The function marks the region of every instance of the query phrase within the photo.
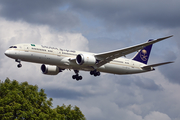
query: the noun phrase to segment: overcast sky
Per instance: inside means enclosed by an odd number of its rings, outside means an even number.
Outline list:
[[[53,98],[53,107],[63,104],[77,106],[81,109],[83,113],[88,120],[160,120],[180,120],[180,93],[179,95],[180,87],[180,56],[179,52],[180,48],[180,13],[180,0],[153,0],[149,1],[141,0],[80,0],[19,0],[0,0],[0,79],[4,80],[8,77],[22,82],[26,81],[30,84],[34,85],[38,85],[39,88],[43,88],[48,96]],[[103,73],[100,77],[89,76],[89,72],[79,72],[83,77],[82,81],[76,81],[71,78],[74,73],[72,70],[66,70],[56,76],[43,75],[40,70],[40,64],[22,62],[23,67],[18,70],[17,64],[14,60],[9,58],[4,55],[4,51],[11,45],[21,43],[31,43],[40,44],[78,50],[94,52],[105,52],[133,45],[147,41],[149,39],[156,39],[161,37],[165,37],[170,35],[174,35],[173,37],[161,42],[154,44],[148,64],[170,61],[175,61],[175,63],[159,67],[153,72],[131,75],[115,75]],[[131,58],[135,53],[127,56],[127,58]]]

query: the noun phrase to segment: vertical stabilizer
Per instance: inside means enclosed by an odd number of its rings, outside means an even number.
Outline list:
[[[142,63],[147,64],[150,54],[152,46],[152,44],[148,46],[147,46],[140,50],[138,52],[133,58],[132,60],[134,60]],[[148,40],[148,42],[151,41],[153,40]]]

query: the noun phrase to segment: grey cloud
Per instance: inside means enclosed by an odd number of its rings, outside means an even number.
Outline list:
[[[141,25],[142,26],[151,25],[155,27],[166,28],[179,27],[180,25],[179,21],[180,19],[180,14],[177,13],[180,11],[180,6],[179,8],[180,1],[176,0],[172,1],[164,0],[157,1],[153,0],[149,1],[139,0],[133,1],[129,0],[123,1],[116,0],[110,1],[98,0],[94,1],[87,1],[79,0],[72,3],[73,10],[74,9],[85,14],[89,13],[90,14],[98,18],[99,18],[106,23],[109,27],[117,29],[119,26],[119,28],[123,26],[137,26]]]
[[[178,98],[179,100],[178,96],[174,98],[174,95],[172,94],[167,93],[167,87],[162,83],[163,84],[158,84],[153,81],[157,79],[152,80],[147,78],[142,79],[137,76],[131,77],[133,76],[127,76],[125,77],[119,76],[122,80],[117,81],[115,82],[119,84],[118,89],[118,95],[114,95],[114,101],[118,106],[120,108],[125,108],[128,106],[136,106],[134,110],[134,112],[140,115],[144,118],[149,112],[155,110],[155,111],[159,111],[166,114],[172,118],[178,118],[178,113],[175,111],[178,111],[179,107],[172,107],[172,106],[177,104]],[[161,81],[166,81],[162,79]],[[141,77],[143,78],[143,74]]]
[[[171,61],[175,62],[168,65],[158,67],[158,70],[166,77],[169,82],[176,84],[180,84],[180,78],[179,80],[180,76],[179,72],[180,70],[180,58],[179,53],[180,47],[180,43],[179,39],[180,35],[178,34],[179,30],[180,29],[176,29],[172,30],[174,34],[175,34],[168,46],[170,46],[169,49],[165,50],[161,59],[164,59],[164,61]]]
[[[159,69],[165,77],[167,77],[170,82],[177,84],[177,83],[180,84],[180,74],[179,73],[180,69],[179,60],[180,62],[179,58],[175,60],[175,63],[173,63],[170,65],[166,66],[166,69],[165,66],[159,68]]]
[[[117,82],[122,85],[129,86],[135,85],[142,89],[153,91],[156,91],[163,90],[163,87],[161,85],[157,85],[154,81],[154,80],[146,78],[141,78],[137,76],[133,77],[126,76],[128,77],[124,78],[126,80],[121,80]]]
[[[157,85],[154,81],[155,80],[148,79],[144,79],[146,80],[138,80],[134,81],[135,85],[136,85],[141,88],[154,91],[159,90],[163,90],[162,86],[161,85]]]
[[[45,24],[62,29],[76,27],[80,22],[81,17],[77,16],[80,12],[84,17],[90,16],[90,19],[94,17],[99,19],[104,22],[107,28],[116,29],[120,29],[124,26],[148,26],[162,28],[175,28],[180,26],[179,19],[180,21],[180,14],[178,14],[180,7],[179,8],[180,1],[176,0],[171,1],[165,0],[156,1],[154,0],[149,1],[139,0],[134,1],[128,0],[125,1],[121,0],[113,0],[109,1],[99,0],[87,0],[89,1],[79,0],[74,1],[66,0],[57,0],[53,1],[47,0],[46,1],[40,0],[36,1],[34,0],[28,1],[18,0],[14,1],[8,0],[1,0],[0,3],[1,6],[0,15],[8,19],[13,20],[23,20],[32,23],[41,24]],[[63,11],[63,6],[68,6],[67,10]]]
[[[78,99],[84,96],[83,94],[74,90],[62,89],[46,89],[46,91],[45,91],[48,96],[49,97],[56,98],[71,99]]]
[[[59,9],[65,4],[64,1],[65,0],[54,0],[53,2],[49,0],[46,1],[42,0],[37,0],[39,1],[33,0],[29,1],[19,0],[13,1],[9,0],[3,1],[5,0],[1,0],[0,3],[1,6],[0,15],[6,18],[7,19],[14,21],[15,20],[22,20],[30,23],[44,25],[49,25],[53,27],[59,28],[60,30],[70,28],[76,26],[78,23],[79,25],[79,20],[73,12],[63,11]]]

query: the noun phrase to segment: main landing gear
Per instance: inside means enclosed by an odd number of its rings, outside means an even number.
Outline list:
[[[99,76],[100,76],[100,72],[96,70],[92,71],[90,71],[90,74],[96,76],[94,77]]]
[[[78,72],[79,74],[79,70],[74,70],[74,71],[76,75],[73,75],[72,78],[78,80],[76,81],[82,80],[82,76],[79,76]]]
[[[17,59],[14,61],[19,63],[17,66],[18,68],[22,67],[21,60],[19,59]]]
[[[79,70],[74,70],[74,71],[76,75],[73,75],[72,78],[78,80],[76,81],[82,80],[82,76],[79,76]],[[90,71],[90,74],[96,76],[94,77],[99,76],[100,76],[100,72],[96,70],[92,70],[94,71]]]

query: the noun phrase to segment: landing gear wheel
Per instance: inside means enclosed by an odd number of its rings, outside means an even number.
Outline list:
[[[100,76],[100,72],[97,72],[97,76]]]
[[[22,64],[18,64],[17,66],[18,68],[22,67]]]
[[[79,74],[79,70],[75,70],[73,71],[77,74],[75,75],[73,75],[72,78],[78,80],[76,81],[82,80],[82,76],[79,76],[78,72]]]
[[[19,59],[17,59],[14,61],[19,63],[17,66],[18,68],[22,67],[21,60]]]
[[[82,80],[82,76],[78,76],[78,79],[81,80]]]
[[[76,79],[77,81],[82,80],[82,76],[78,76]]]
[[[90,71],[90,75],[94,75],[94,71]]]
[[[95,70],[94,71],[90,71],[90,74],[96,76],[94,77],[99,76],[100,76],[100,72]]]
[[[76,79],[78,82],[80,80],[78,76]]]
[[[76,79],[76,75],[73,75],[72,78],[75,79]]]
[[[72,78],[78,80],[76,81],[82,80],[82,76],[77,75],[73,75]]]

